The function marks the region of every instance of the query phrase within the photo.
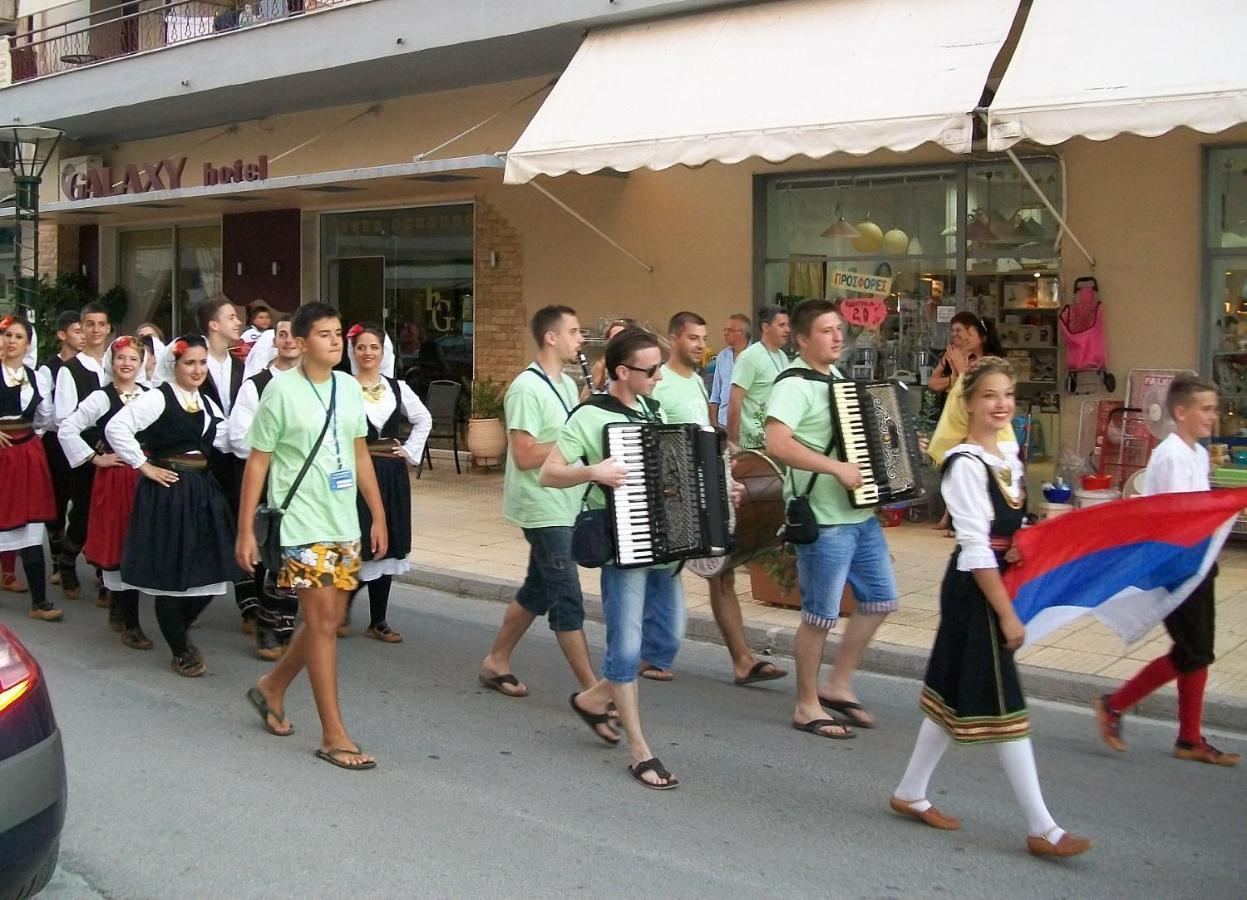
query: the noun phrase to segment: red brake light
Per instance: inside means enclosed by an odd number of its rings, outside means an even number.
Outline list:
[[[33,659],[25,649],[7,629],[0,627],[0,716],[34,687],[38,680],[39,670]]]

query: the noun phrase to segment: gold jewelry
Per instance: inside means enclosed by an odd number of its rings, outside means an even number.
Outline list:
[[[26,384],[26,374],[24,366],[21,366],[15,370],[10,369],[6,366],[4,370],[6,385],[12,387],[20,387]]]
[[[385,386],[385,382],[381,381],[376,384],[369,386],[360,384],[367,402],[375,403],[379,402],[384,392]]]
[[[133,400],[139,396],[140,391],[136,388],[134,391],[126,392],[119,391],[118,395],[124,405],[128,405]]]
[[[195,414],[200,412],[201,408],[197,402],[192,399],[184,403],[184,410],[188,413]]]

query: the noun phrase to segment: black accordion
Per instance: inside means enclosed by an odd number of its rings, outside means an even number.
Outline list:
[[[919,496],[922,492],[922,471],[921,454],[912,421],[904,413],[901,391],[905,389],[894,382],[870,382],[838,380],[829,385],[837,446],[843,459],[859,468],[863,476],[862,487],[849,491],[851,504],[855,508],[863,508]]]
[[[626,481],[617,489],[606,492],[616,552],[616,565],[620,568],[641,567],[694,558],[724,555],[731,551],[730,502],[724,465],[724,438],[719,432],[689,424],[671,425],[635,422],[620,422],[604,425],[604,455],[615,458],[627,471]]]

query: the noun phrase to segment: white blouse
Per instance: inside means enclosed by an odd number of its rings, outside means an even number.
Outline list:
[[[110,420],[105,429],[105,438],[119,458],[134,468],[140,468],[147,460],[136,435],[158,420],[166,407],[165,393],[158,389],[152,389],[131,403]],[[188,400],[197,403],[202,411],[222,420],[217,427],[213,446],[219,451],[228,452],[228,436],[223,414],[217,404],[196,392],[186,392],[175,384],[173,389],[179,400],[185,404]],[[208,415],[202,415],[202,433],[206,433],[210,421]]]
[[[61,425],[57,433],[63,452],[71,467],[76,468],[88,462],[96,451],[81,438],[81,433],[95,425],[110,409],[110,400],[106,391],[96,391],[89,395]],[[137,385],[135,390],[140,394],[146,390]]]
[[[414,467],[420,465],[425,444],[433,424],[431,414],[408,385],[404,382],[398,382],[402,405],[402,414],[412,426],[411,433],[402,446],[403,454]],[[384,387],[380,397],[375,403],[365,396],[364,401],[365,413],[370,424],[380,432],[394,412],[398,401],[387,380],[382,379],[381,383]]]
[[[19,394],[19,408],[24,411],[33,399],[36,387],[40,396],[40,401],[35,409],[32,428],[38,433],[42,433],[51,425],[54,413],[50,373],[45,370],[36,372],[32,383],[29,371],[24,367],[14,371],[5,366],[0,366],[3,370],[5,385],[11,388],[21,382]],[[21,416],[6,416],[5,419],[15,420]]]
[[[228,418],[227,432],[230,451],[239,458],[247,459],[250,453],[249,430],[258,410],[260,395],[255,382],[248,377],[242,384],[236,397]],[[274,370],[272,374],[276,377],[289,370]]]
[[[57,428],[77,408],[83,398],[79,398],[76,385],[72,373],[63,365],[56,376],[54,398],[54,420]],[[108,380],[100,362],[84,352],[79,352],[76,357],[88,370],[95,373],[101,388]]]
[[[998,567],[996,556],[990,545],[990,530],[994,517],[986,467],[970,461],[958,460],[947,469],[941,484],[941,492],[952,521],[959,546],[958,571],[969,571]],[[1019,503],[1024,495],[1024,468],[1017,454],[1009,448],[1001,448],[1005,458],[997,457],[972,444],[961,444],[948,451],[947,459],[957,453],[966,453],[977,457],[996,470],[1007,470],[1012,474],[1008,486],[998,483],[1008,500]]]

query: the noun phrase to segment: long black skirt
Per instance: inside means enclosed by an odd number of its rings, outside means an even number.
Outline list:
[[[383,559],[405,559],[411,550],[411,494],[410,477],[406,460],[402,457],[384,457],[373,454],[372,459],[378,483],[381,500],[385,511],[388,536],[388,550]],[[361,529],[362,559],[366,561],[373,560],[369,537],[372,524],[371,514],[362,496],[357,493],[357,505]]]
[[[941,618],[928,666],[920,703],[925,714],[944,729],[957,743],[987,743],[1019,739],[1029,735],[1029,718],[1013,654],[1003,646],[999,619],[970,572],[957,571],[955,554],[942,582],[940,600]]]
[[[181,471],[177,482],[166,488],[144,477],[139,480],[121,562],[121,578],[128,585],[151,594],[188,591],[195,588],[239,580],[244,575],[234,561],[235,526],[225,497],[216,479],[209,472]]]

